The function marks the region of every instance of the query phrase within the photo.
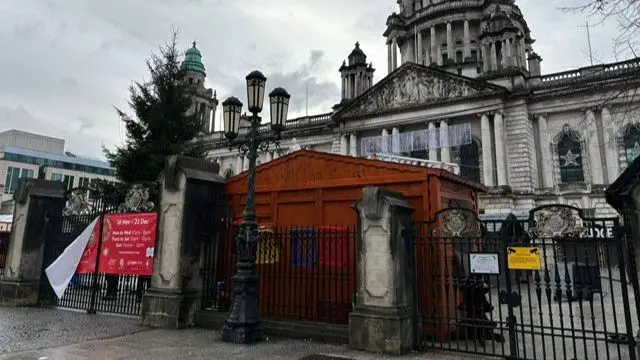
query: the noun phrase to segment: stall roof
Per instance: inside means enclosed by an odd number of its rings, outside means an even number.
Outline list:
[[[400,179],[406,177],[425,179],[429,176],[436,176],[463,185],[480,192],[485,192],[486,188],[484,185],[465,179],[446,170],[399,163],[306,150],[299,150],[257,167],[257,189],[261,190],[309,186],[314,184],[325,183],[330,181],[347,185],[357,179],[388,177],[395,177]],[[228,187],[244,191],[245,189],[236,187],[246,184],[248,173],[245,171],[227,180]],[[280,176],[268,176],[261,178],[266,173]]]

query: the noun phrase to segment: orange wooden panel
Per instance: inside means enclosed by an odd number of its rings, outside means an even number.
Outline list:
[[[323,224],[328,225],[355,225],[357,221],[357,215],[355,211],[352,207],[355,201],[325,201],[323,203],[322,213],[323,211]]]
[[[314,203],[300,202],[302,203],[278,203],[278,218],[279,222],[278,226],[293,226],[297,225],[301,226],[312,225],[314,221],[315,209]]]

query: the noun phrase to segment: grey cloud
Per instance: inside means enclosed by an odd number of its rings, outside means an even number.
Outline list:
[[[92,128],[94,127],[94,123],[89,119],[87,117],[81,116],[82,117],[78,117],[77,120],[80,124],[80,126],[79,131],[82,132],[83,130],[87,130]]]
[[[61,78],[60,81],[62,84],[63,85],[67,87],[77,87],[78,85],[78,83],[76,79],[72,77],[67,76]]]
[[[304,115],[308,102],[310,110],[329,111],[333,105],[339,102],[340,91],[335,82],[322,80],[319,76],[327,71],[336,70],[326,62],[326,54],[321,50],[312,50],[309,54],[308,60],[298,66],[291,71],[264,73],[267,78],[267,93],[276,87],[283,87],[291,94],[290,107],[290,113],[292,117]],[[239,82],[232,87],[230,93],[242,100],[246,97],[246,88],[244,83]],[[340,76],[335,71],[335,77]]]

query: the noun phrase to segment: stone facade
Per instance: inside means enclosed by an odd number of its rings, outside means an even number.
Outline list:
[[[505,217],[510,213],[525,217],[533,207],[553,203],[567,204],[587,209],[587,215],[608,216],[616,214],[604,201],[604,188],[613,181],[640,152],[640,98],[635,94],[640,83],[640,58],[545,75],[540,74],[541,58],[534,51],[530,30],[514,1],[458,0],[454,1],[400,0],[400,13],[389,16],[386,34],[389,54],[389,74],[376,83],[363,82],[347,75],[358,74],[358,79],[372,77],[373,69],[358,44],[351,54],[349,71],[342,67],[343,97],[330,113],[287,121],[279,153],[260,153],[259,163],[267,162],[285,153],[302,148],[363,157],[363,139],[375,136],[381,137],[379,152],[387,152],[432,162],[457,163],[462,176],[484,183],[491,190],[481,197],[481,210],[488,217]],[[229,176],[246,170],[247,160],[228,150],[222,132],[204,135],[202,139],[210,147],[210,157],[220,163],[222,174]],[[448,133],[458,126],[470,126],[470,139],[458,146],[442,146]],[[421,151],[401,151],[410,141],[423,142]],[[410,137],[420,131],[435,135],[436,139]]]

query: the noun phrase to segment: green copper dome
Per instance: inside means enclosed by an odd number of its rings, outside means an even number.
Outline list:
[[[205,73],[205,68],[202,62],[202,55],[200,51],[196,47],[196,42],[194,41],[192,47],[185,52],[185,56],[184,60],[181,65],[182,69],[189,71],[194,71],[198,72]]]

